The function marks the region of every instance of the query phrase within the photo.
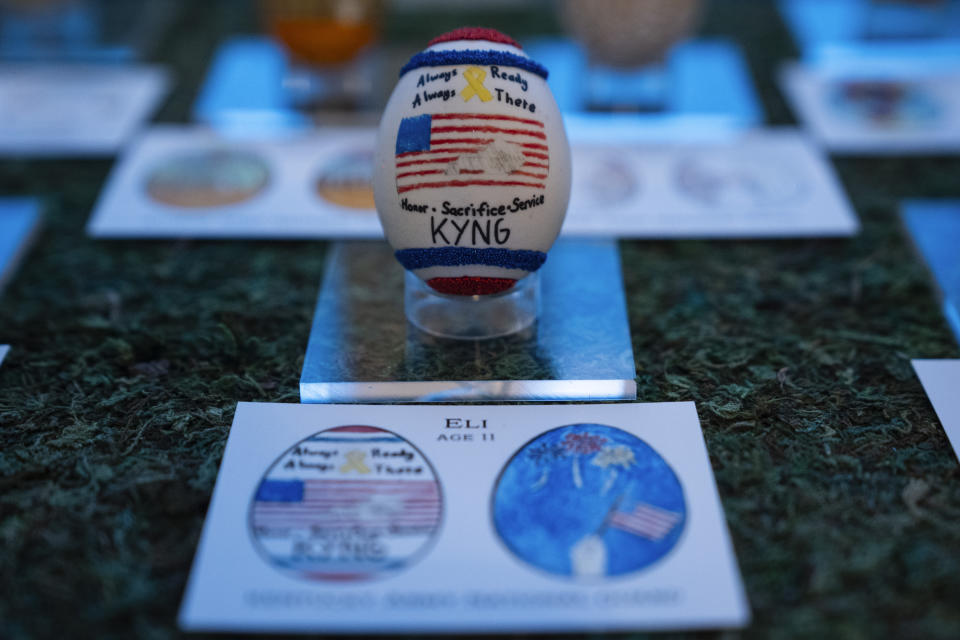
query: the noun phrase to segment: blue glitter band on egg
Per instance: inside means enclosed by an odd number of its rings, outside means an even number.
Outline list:
[[[396,251],[395,256],[406,270],[415,270],[438,266],[457,266],[476,265],[493,266],[508,269],[518,269],[530,272],[538,270],[544,263],[547,257],[547,253],[531,250],[513,250],[500,248],[446,247],[405,249]]]
[[[546,80],[548,76],[547,68],[532,60],[509,52],[492,50],[445,50],[443,51],[426,51],[415,54],[400,70],[401,77],[409,71],[424,67],[449,66],[466,64],[481,65],[499,65],[520,68],[535,74]]]

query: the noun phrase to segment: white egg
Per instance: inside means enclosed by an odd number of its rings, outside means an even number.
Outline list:
[[[560,230],[569,200],[571,178],[570,151],[561,115],[546,81],[547,70],[527,56],[515,41],[494,30],[465,28],[440,36],[407,63],[388,102],[379,127],[375,164],[374,191],[377,210],[388,240],[401,264],[441,293],[457,295],[487,295],[509,290],[515,282],[541,267]]]

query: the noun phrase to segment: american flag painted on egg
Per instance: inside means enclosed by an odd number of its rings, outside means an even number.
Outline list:
[[[511,289],[515,283],[541,267],[561,228],[570,193],[570,152],[560,112],[546,82],[548,70],[528,56],[517,42],[498,31],[465,27],[436,38],[401,69],[399,81],[385,109],[378,135],[374,187],[377,210],[386,235],[400,264],[440,293],[469,296],[494,294]]]
[[[544,124],[538,120],[508,115],[457,113],[419,115],[402,119],[399,127],[396,146],[397,192],[401,194],[418,190],[448,187],[488,187],[519,186],[543,191],[549,170],[549,149]]]

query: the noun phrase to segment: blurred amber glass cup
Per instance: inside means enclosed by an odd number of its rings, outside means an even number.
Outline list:
[[[297,61],[305,64],[319,66],[334,66],[349,62],[378,39],[384,0],[260,0],[260,9],[267,31],[285,46]]]

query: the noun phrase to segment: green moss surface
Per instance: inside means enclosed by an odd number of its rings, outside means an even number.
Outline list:
[[[927,157],[834,161],[864,227],[860,236],[847,240],[621,242],[641,401],[695,400],[754,615],[752,627],[723,637],[957,638],[960,626],[960,467],[908,361],[915,357],[959,357],[926,272],[908,243],[896,213],[902,197],[958,197],[960,159]],[[0,301],[0,341],[14,345],[0,375],[0,637],[166,638],[177,635],[175,617],[237,400],[297,402],[298,380],[327,245],[320,242],[93,241],[82,230],[111,166],[111,161],[4,161],[0,162],[0,195],[38,194],[46,207],[46,227]],[[185,3],[155,59],[173,66],[179,83],[157,119],[183,122],[217,41],[226,34],[254,29],[252,13],[236,2]],[[745,47],[771,123],[793,122],[773,77],[778,64],[796,53],[771,3],[714,2],[704,32],[734,36]],[[418,42],[447,24],[394,23],[387,36]],[[492,23],[509,31],[515,17]]]

